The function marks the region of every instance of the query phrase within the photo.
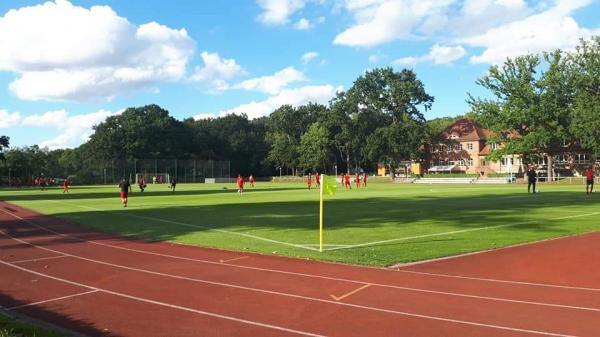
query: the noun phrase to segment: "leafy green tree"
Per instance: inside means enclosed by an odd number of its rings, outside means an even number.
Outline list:
[[[527,55],[508,60],[501,66],[492,66],[487,75],[476,82],[488,90],[493,97],[488,99],[475,98],[469,95],[468,102],[483,124],[496,133],[490,140],[505,145],[490,153],[490,159],[498,159],[505,155],[518,154],[526,155],[541,154],[547,158],[549,177],[553,177],[554,156],[564,151],[564,145],[572,141],[573,137],[570,128],[573,103],[573,85],[567,70],[567,65],[561,51],[541,55]]]
[[[4,160],[4,150],[9,147],[9,137],[7,136],[0,136],[0,160]]]
[[[597,155],[600,154],[600,43],[600,36],[597,36],[588,41],[583,40],[574,52],[569,55],[569,59],[570,71],[576,91],[573,118],[571,126],[571,130],[579,142],[583,147],[592,151]]]
[[[299,166],[304,169],[314,172],[317,171],[324,172],[327,165],[327,162],[330,156],[329,141],[329,134],[327,129],[316,121],[315,123],[311,124],[306,133],[302,135],[299,148]]]
[[[182,123],[170,116],[169,112],[156,105],[150,105],[142,107],[126,109],[121,115],[109,117],[102,123],[94,127],[94,133],[90,138],[90,149],[95,155],[105,159],[126,159],[130,160],[136,158],[176,158],[182,155],[181,150],[185,140],[180,137],[185,134]]]
[[[423,113],[431,108],[434,98],[426,92],[423,83],[418,79],[413,71],[405,69],[396,73],[391,67],[369,71],[359,77],[348,92],[348,101],[346,105],[350,111],[351,119],[355,121],[354,135],[357,139],[360,159],[364,162],[368,159],[375,161],[386,161],[391,167],[401,160],[409,160],[418,153],[420,146],[414,146],[410,152],[406,144],[394,144],[398,141],[406,140],[410,137],[416,137],[415,142],[411,140],[408,144],[425,141],[426,130],[424,126],[425,120]],[[389,171],[393,174],[394,168]]]

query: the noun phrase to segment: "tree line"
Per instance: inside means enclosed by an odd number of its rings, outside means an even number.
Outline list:
[[[227,160],[231,162],[231,174],[269,176],[281,173],[299,175],[308,172],[373,172],[379,164],[387,165],[391,173],[403,161],[428,160],[428,145],[438,142],[437,135],[457,118],[447,117],[426,120],[425,115],[432,107],[434,100],[414,71],[406,69],[399,71],[389,68],[378,68],[366,72],[357,78],[347,91],[337,93],[327,105],[311,103],[295,107],[283,104],[268,116],[251,120],[244,114],[197,120],[190,118],[179,121],[158,105],[129,108],[119,115],[110,117],[95,127],[89,141],[74,149],[48,150],[33,146],[5,150],[0,165],[0,174],[5,176],[8,168],[15,174],[26,176],[44,174],[58,177],[75,176],[79,182],[90,182],[91,171],[114,161],[141,158]],[[507,59],[504,64],[490,67],[488,73],[476,82],[488,91],[488,97],[480,98],[468,94],[467,101],[471,109],[467,115],[495,133],[491,141],[505,145],[491,153],[488,159],[498,159],[505,155],[547,156],[550,173],[554,155],[570,150],[585,150],[600,154],[600,36],[584,41],[573,51],[558,50],[537,55],[532,54]],[[8,137],[0,138],[0,154],[8,145]]]

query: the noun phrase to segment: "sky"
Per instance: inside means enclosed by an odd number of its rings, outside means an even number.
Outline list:
[[[197,119],[245,113],[251,118],[265,116],[283,104],[300,105],[310,102],[326,103],[339,91],[349,89],[356,78],[374,67],[412,68],[436,102],[425,114],[427,119],[445,116],[454,116],[468,112],[467,93],[480,97],[488,94],[475,83],[493,65],[500,64],[508,57],[557,49],[571,50],[583,39],[600,34],[600,0],[238,0],[216,1],[179,0],[55,0],[51,1],[3,0],[0,4],[0,135],[9,135],[12,146],[37,145],[51,149],[77,147],[88,139],[95,125],[129,107],[158,104],[178,119],[193,118]]]

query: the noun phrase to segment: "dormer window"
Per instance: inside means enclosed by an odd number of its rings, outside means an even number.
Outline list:
[[[491,143],[490,146],[492,150],[496,150],[498,148],[498,144],[496,143]]]

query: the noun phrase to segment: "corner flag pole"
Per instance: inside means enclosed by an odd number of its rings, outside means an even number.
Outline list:
[[[320,240],[320,246],[319,251],[322,252],[323,250],[323,215],[324,211],[323,202],[323,187],[325,183],[325,177],[323,177],[323,180],[320,185],[320,211],[319,218],[320,222],[319,226]]]

